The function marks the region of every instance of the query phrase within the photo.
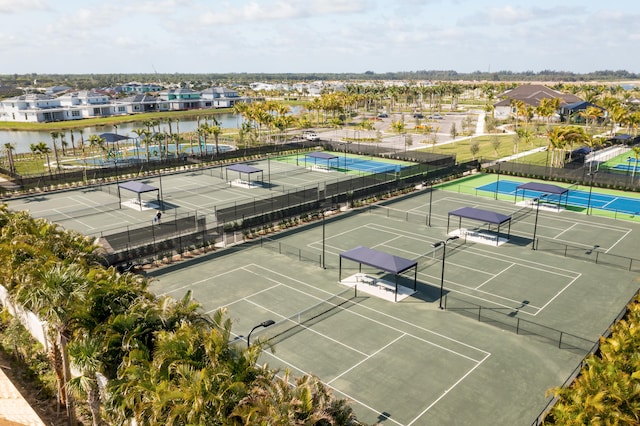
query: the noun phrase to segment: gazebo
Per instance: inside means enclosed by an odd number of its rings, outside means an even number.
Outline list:
[[[529,182],[517,186],[516,188],[514,201],[517,202],[518,195],[519,191],[522,191],[522,199],[526,199],[526,191],[533,192],[533,198],[539,198],[546,195],[558,195],[558,205],[561,205],[563,196],[565,201],[564,204],[565,208],[567,207],[569,190],[567,188],[551,184],[533,182]]]
[[[154,191],[158,191],[157,198],[160,209],[163,210],[163,202],[160,200],[159,189],[153,186],[146,184],[142,182],[134,181],[129,181],[122,183],[118,184],[118,193],[119,205],[121,209],[121,189],[127,190],[133,192],[137,194],[138,205],[142,208],[141,194]]]
[[[251,187],[251,174],[257,173],[261,173],[261,180],[259,181],[264,181],[263,170],[261,169],[244,164],[235,164],[226,168],[225,173],[225,178],[228,182],[228,171],[238,172],[240,181],[245,182],[242,178],[243,174],[247,174],[247,179],[246,181],[249,187]]]
[[[399,275],[408,270],[414,268],[414,283],[413,290],[416,291],[417,287],[417,261],[414,261],[362,246],[360,246],[344,252],[339,255],[339,281],[342,281],[342,258],[359,263],[359,272],[361,272],[363,264],[390,273],[394,274],[395,280],[395,290],[394,299],[397,303],[398,289],[398,279]]]
[[[501,232],[500,234],[501,227],[504,223],[508,223],[509,227],[508,226],[507,240],[510,236],[511,216],[510,216],[495,212],[471,207],[464,207],[448,212],[447,229],[447,233],[449,233],[450,216],[455,216],[459,218],[459,223],[458,228],[461,229],[462,219],[464,218],[491,224],[497,225],[497,229],[496,246],[500,245],[499,244]]]
[[[317,167],[317,160],[324,160],[325,164],[326,170],[330,170],[330,161],[335,160],[339,158],[339,156],[325,152],[320,152],[316,151],[310,153],[306,155],[306,158],[314,160],[314,166],[312,167]],[[305,158],[305,165],[307,162]]]

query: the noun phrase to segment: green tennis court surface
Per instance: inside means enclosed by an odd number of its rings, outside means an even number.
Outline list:
[[[480,175],[450,183],[433,192],[422,190],[400,200],[326,218],[273,238],[222,251],[153,271],[152,291],[181,298],[189,289],[207,312],[227,307],[238,343],[243,345],[251,328],[265,321],[283,322],[307,312],[275,341],[274,352],[266,350],[259,361],[300,374],[315,373],[341,396],[349,399],[363,422],[399,425],[466,424],[482,425],[513,424],[530,425],[546,404],[545,391],[564,382],[638,288],[639,260],[635,259],[640,224],[568,210],[553,210],[515,205],[512,195],[488,193],[475,188],[495,182],[496,176]],[[272,197],[304,193],[306,188],[324,189],[349,177],[349,173],[312,171],[274,158],[251,164],[267,172],[269,186],[253,189],[230,187],[221,167],[147,179],[144,183],[162,187],[167,208],[160,224],[153,225],[154,209],[119,208],[113,184],[98,189],[36,195],[8,202],[11,209],[28,209],[37,217],[46,217],[90,235],[106,234],[152,238],[170,233],[197,210],[207,211],[208,218],[237,205],[259,206]],[[417,292],[396,304],[360,290],[324,312],[325,302],[350,289],[338,282],[340,253],[361,246],[417,261]],[[432,246],[448,238],[447,229],[457,232],[458,223],[450,223],[449,211],[468,206],[512,216],[510,241],[498,246],[475,241],[473,234],[495,235],[495,225],[464,220],[461,226],[469,232],[446,246],[445,272],[442,276],[443,251]],[[370,267],[343,264],[342,277],[360,273],[382,280],[391,280],[388,274]],[[413,287],[413,275],[402,275],[398,284]],[[257,340],[269,338],[267,329],[254,335]],[[538,250],[532,250],[535,233]],[[438,309],[441,301],[447,310]]]
[[[562,384],[638,288],[638,264],[628,268],[609,262],[595,263],[595,256],[622,258],[636,249],[639,224],[565,211],[537,211],[530,209],[513,222],[510,241],[500,247],[458,239],[447,246],[443,289],[447,310],[439,310],[443,250],[431,246],[445,238],[449,211],[466,205],[508,214],[523,210],[512,202],[448,191],[423,192],[386,205],[327,218],[271,241],[256,242],[242,250],[220,252],[154,272],[153,292],[180,297],[189,289],[208,312],[226,306],[240,345],[254,326],[268,320],[292,325],[275,330],[274,351],[265,350],[259,361],[300,374],[315,373],[341,397],[348,398],[363,422],[396,425],[466,424],[483,425],[530,425],[545,405],[547,389]],[[338,282],[339,254],[360,245],[418,261],[417,293],[395,304],[360,291],[355,295]],[[530,249],[534,225],[539,238],[564,249]],[[251,335],[252,342],[272,337],[267,328]],[[365,266],[360,272],[385,279],[385,273]],[[358,265],[343,265],[343,276],[359,272]],[[412,282],[413,276],[403,276],[400,284]],[[464,225],[486,229],[486,223]],[[326,270],[321,267],[324,252]]]

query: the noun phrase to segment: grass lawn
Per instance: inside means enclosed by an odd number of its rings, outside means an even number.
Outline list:
[[[419,150],[425,152],[433,152],[448,155],[455,155],[458,162],[462,162],[474,159],[469,147],[474,143],[478,142],[479,150],[475,157],[488,159],[495,158],[502,158],[521,152],[548,145],[548,139],[541,137],[534,138],[531,142],[526,144],[521,142],[517,144],[517,150],[514,144],[515,138],[512,134],[505,135],[499,134],[479,137]],[[537,153],[536,158],[541,154],[543,166],[546,159],[546,153]],[[527,156],[527,162],[529,162],[529,156]]]

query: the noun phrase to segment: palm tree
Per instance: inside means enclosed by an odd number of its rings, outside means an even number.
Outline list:
[[[4,145],[5,151],[6,152],[9,165],[9,169],[11,173],[15,173],[15,165],[13,153],[15,151],[15,147],[13,144],[9,143],[5,143]]]
[[[25,281],[14,294],[16,301],[26,308],[34,312],[43,320],[48,321],[51,346],[50,357],[56,375],[61,403],[66,406],[68,415],[73,419],[73,406],[71,397],[68,393],[67,384],[71,379],[67,346],[70,337],[70,322],[74,304],[81,303],[84,298],[88,283],[83,269],[76,262],[69,265],[55,264],[50,267],[36,271],[33,277],[33,281]]]
[[[102,367],[100,357],[102,345],[99,339],[95,336],[90,336],[85,334],[69,343],[68,348],[69,355],[71,359],[71,364],[80,374],[69,381],[69,388],[76,396],[86,398],[92,417],[92,426],[98,426],[102,425],[101,407],[101,401],[98,383],[98,374]]]
[[[31,143],[30,146],[30,150],[32,154],[34,160],[35,160],[38,154],[38,148],[37,144]]]
[[[106,140],[103,138],[99,136],[94,134],[89,137],[89,145],[91,149],[95,149],[101,152],[103,156],[104,155],[106,151]]]
[[[143,142],[145,146],[147,163],[149,163],[150,159],[149,144],[149,138],[151,133],[148,129],[138,128],[137,129],[133,129],[132,132],[136,134],[138,136],[139,142]]]
[[[205,123],[200,124],[196,130],[196,132],[198,135],[199,139],[200,157],[204,156],[203,155],[203,146],[204,148],[204,155],[207,155],[208,151],[207,146],[207,138],[212,132],[212,128],[207,122],[203,122]]]
[[[633,182],[634,177],[636,172],[638,161],[638,160],[640,157],[640,146],[633,146],[632,149],[634,156],[635,161],[632,173],[631,181]]]
[[[49,173],[50,177],[51,175],[51,167],[49,155],[51,152],[51,150],[48,145],[44,142],[40,141],[39,143],[35,145],[36,148],[38,152],[45,155],[47,166]]]
[[[54,131],[50,133],[52,139],[53,149],[53,150],[56,163],[56,168],[59,172],[60,168],[60,165],[57,148],[57,142],[56,144],[57,139],[60,135],[60,132]]]

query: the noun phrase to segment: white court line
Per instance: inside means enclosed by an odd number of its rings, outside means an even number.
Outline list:
[[[553,297],[546,303],[540,309],[534,316],[535,316],[545,308],[551,303],[570,286],[579,278],[580,278],[581,274],[578,276],[563,288]]]
[[[632,230],[629,230],[612,245],[606,250],[605,249],[605,253],[607,253],[612,249],[621,241],[628,236],[628,234],[632,232]]]
[[[516,300],[479,289],[476,290],[474,287],[467,286],[450,280],[445,280],[445,283],[449,283],[455,286],[466,289],[472,291],[476,291],[483,294],[499,299],[517,304],[521,304],[523,302],[520,300]],[[456,292],[488,302],[507,308],[513,309],[513,306],[506,305],[498,302],[476,296],[475,295],[451,288],[450,286],[444,287],[448,290]],[[439,280],[440,278],[421,272],[417,273],[422,276],[423,275],[431,278]],[[537,310],[542,309],[535,305],[529,304],[527,306]]]
[[[216,275],[210,276],[206,278],[186,284],[175,289],[165,292],[159,293],[155,293],[159,296],[162,296],[184,289],[188,287],[192,287],[198,285],[225,275],[233,273],[239,270],[244,270],[246,266],[243,266],[220,273]]]
[[[354,352],[366,357],[367,354],[352,347],[342,342],[332,338],[328,336],[302,324],[291,320],[292,324],[292,328],[298,326],[306,330],[316,334],[334,343],[344,347]],[[279,313],[271,310],[261,305],[250,300],[246,300],[247,302],[252,304],[264,310],[280,317],[284,320],[290,321],[288,316],[286,317]],[[338,307],[342,310],[347,310],[344,308]]]
[[[477,365],[472,368],[464,375],[450,387],[444,391],[442,395],[434,401],[409,423],[405,426],[410,426],[426,413],[428,411],[443,398],[452,390],[457,386],[469,375],[483,363],[489,356],[488,354],[483,360],[479,361]]]
[[[447,288],[447,290],[453,293],[457,293],[485,302],[490,303],[503,308],[507,309],[516,310],[525,314],[533,316],[536,316],[537,314],[542,308],[534,305],[528,304],[525,306],[518,308],[481,297],[474,295],[458,290],[451,288]],[[530,313],[524,310],[524,308],[530,308],[536,312],[534,313]],[[516,301],[512,301],[518,304],[518,305],[522,305],[522,301]],[[492,295],[491,293],[483,292],[488,295]]]
[[[382,315],[404,324],[409,325],[420,330],[437,336],[456,343],[462,346],[464,346],[485,354],[488,352],[448,337],[432,331],[396,317],[380,312],[372,308],[361,305],[357,305],[365,309],[373,311],[380,315]],[[265,267],[255,264],[251,264],[251,266],[268,271],[274,274],[285,278],[294,282],[298,282],[316,290],[320,290],[317,287],[301,282],[298,280]],[[375,323],[399,332],[400,333],[406,333],[405,331],[397,329],[386,324],[350,310],[345,310],[348,312],[366,319]],[[478,361],[464,355],[448,349],[424,339],[411,335],[413,337],[426,343],[431,344],[442,349],[453,353],[457,355],[471,360],[475,362]],[[321,290],[329,294],[332,295],[330,292]]]
[[[466,252],[479,256],[489,258],[494,261],[498,260],[506,263],[510,263],[510,267],[514,265],[518,265],[527,268],[568,278],[575,282],[577,272],[544,264],[542,263],[525,260],[491,252],[477,248],[469,247],[464,248]],[[522,302],[482,290],[478,287],[474,288],[450,280],[446,280],[452,285],[471,290],[477,291],[497,299],[519,304]],[[342,235],[357,230],[364,227],[375,230],[379,232],[387,232],[398,236],[398,231],[393,228],[373,223],[367,223],[356,228],[339,234]],[[458,290],[459,293],[500,306],[507,308],[514,308],[499,302],[479,297],[475,295],[462,292]],[[528,305],[529,309],[538,310],[534,313],[522,311],[524,313],[535,316],[550,303],[548,302],[542,307]],[[420,275],[436,279],[437,277],[432,276],[423,272],[419,272]],[[422,242],[428,239],[420,239],[410,236],[406,236]],[[468,267],[468,269],[475,271],[472,267]],[[462,265],[456,264],[457,267],[463,267]],[[332,248],[340,250],[337,246]],[[562,288],[560,292],[565,291]],[[486,283],[485,281],[480,287]],[[556,295],[552,300],[558,296]]]
[[[346,370],[339,374],[331,380],[326,383],[330,384],[341,377],[360,365],[365,362],[370,360],[373,357],[381,352],[401,339],[408,335],[403,333],[395,339],[391,341],[374,352],[370,354],[365,356],[366,357]]]
[[[512,264],[502,270],[485,281],[481,284],[474,288],[477,290],[479,289],[486,284],[491,281],[504,272],[508,270],[515,265],[513,262]]]
[[[375,409],[354,397],[339,389],[325,382],[322,382],[326,385],[335,391],[340,393],[345,396],[348,400],[352,401],[366,408],[376,414],[379,414],[383,411]],[[263,354],[272,357],[293,369],[297,370],[300,374],[305,375],[311,375],[311,373],[291,363],[276,355],[275,353],[263,351]],[[405,426],[395,420],[390,418],[386,418],[399,426]],[[295,383],[288,383],[294,387]]]
[[[238,299],[226,305],[219,306],[204,312],[206,313],[204,314],[208,314],[222,308],[229,307],[240,302],[246,302],[254,304],[256,304],[246,298],[252,297],[271,290],[280,286],[280,284],[279,283],[272,286],[258,291],[251,294],[240,299]],[[280,316],[282,315],[277,314]],[[249,272],[251,271],[246,271]]]

